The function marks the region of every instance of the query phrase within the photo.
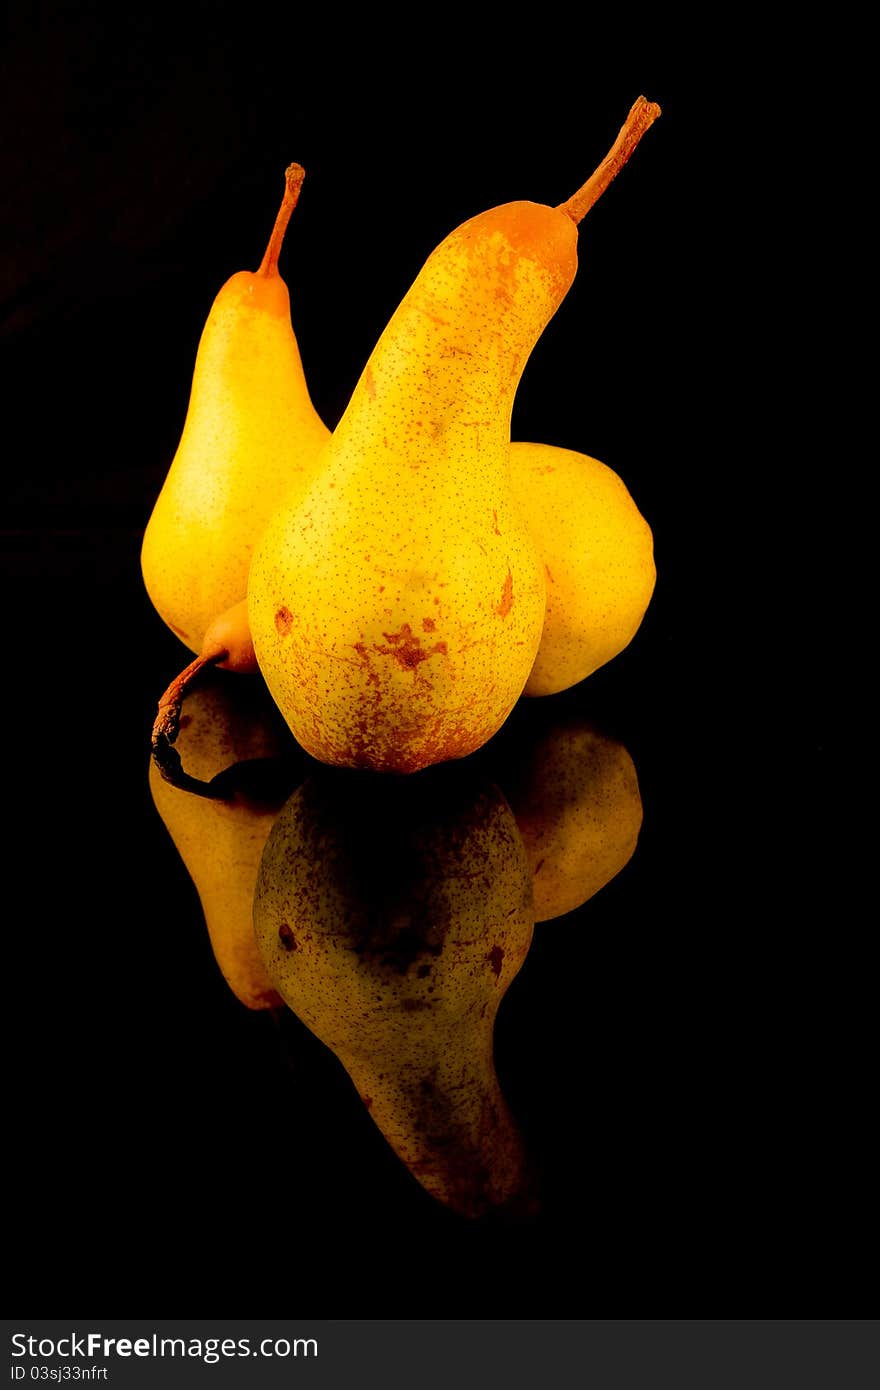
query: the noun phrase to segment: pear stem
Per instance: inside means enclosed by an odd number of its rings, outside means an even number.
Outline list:
[[[633,105],[613,145],[598,167],[582,186],[565,202],[557,206],[558,210],[568,215],[577,226],[628,161],[643,135],[661,112],[660,106],[639,96]]]
[[[173,746],[179,732],[182,702],[201,674],[227,659],[229,652],[221,647],[202,653],[174,678],[158,702],[158,709],[152,732],[151,748],[153,761],[164,780],[176,788],[212,800],[230,802],[243,799],[253,806],[278,810],[304,775],[297,756],[285,755],[239,761],[223,769],[205,783],[183,770],[181,756]],[[297,755],[302,751],[294,746]]]
[[[278,260],[286,230],[292,214],[297,204],[306,172],[300,164],[293,163],[285,170],[285,191],[267,247],[260,265],[256,273],[263,276],[269,276],[277,273]]]
[[[186,693],[202,672],[226,658],[228,654],[225,650],[200,655],[175,677],[160,698],[151,736],[152,757],[161,776],[175,787],[209,797],[217,797],[217,792],[209,790],[209,784],[194,779],[183,770],[180,755],[173,746],[179,732],[181,708]]]

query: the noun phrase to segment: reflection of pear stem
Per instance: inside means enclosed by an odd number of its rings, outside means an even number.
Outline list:
[[[265,276],[277,274],[277,264],[282,244],[291,215],[297,204],[305,173],[301,165],[293,163],[285,171],[286,188],[263,259],[256,273]]]
[[[661,113],[661,107],[640,96],[633,105],[611,149],[587,181],[565,202],[559,205],[558,210],[567,214],[575,224],[579,223],[628,161],[644,133]]]

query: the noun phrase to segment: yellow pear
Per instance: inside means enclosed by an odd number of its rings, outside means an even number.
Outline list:
[[[281,1002],[259,958],[253,931],[252,905],[258,867],[265,842],[279,809],[289,795],[292,779],[289,773],[276,784],[266,776],[258,793],[258,778],[251,792],[235,791],[232,773],[272,771],[290,752],[292,741],[261,681],[211,671],[189,692],[180,722],[179,745],[186,760],[192,791],[173,785],[162,777],[153,761],[149,766],[149,784],[154,804],[179,853],[197,890],[216,961],[232,992],[250,1009],[276,1008]],[[230,786],[226,799],[214,799],[209,784],[222,773]],[[273,760],[267,769],[261,760]]]
[[[276,512],[254,553],[248,584],[248,614],[257,661],[294,735],[308,752],[325,763],[407,773],[469,754],[496,733],[522,692],[537,654],[546,607],[544,568],[512,495],[510,480],[510,417],[517,384],[532,348],[571,285],[577,266],[577,224],[624,162],[660,109],[639,98],[609,156],[578,193],[559,208],[520,201],[492,209],[460,225],[433,251],[380,338],[324,453],[320,474]]]
[[[513,816],[499,789],[459,768],[434,770],[414,779],[392,779],[325,769],[305,781],[283,808],[265,846],[254,901],[255,932],[264,964],[288,1006],[339,1058],[384,1137],[421,1185],[439,1201],[470,1218],[501,1208],[527,1209],[532,1196],[530,1168],[517,1127],[501,1092],[493,1061],[493,1025],[503,995],[526,957],[533,933],[532,876]]]
[[[626,866],[635,852],[643,818],[643,808],[634,761],[625,746],[577,711],[556,712],[551,702],[523,707],[522,718],[508,726],[500,742],[491,748],[490,766],[512,809],[533,871],[536,922],[562,917],[588,901]]]
[[[619,476],[603,463],[582,453],[544,444],[516,442],[511,445],[511,482],[514,496],[544,564],[547,597],[545,621],[538,652],[523,692],[527,695],[545,695],[559,692],[581,681],[622,651],[634,637],[651,599],[656,578],[652,532]]]
[[[305,171],[296,163],[287,169],[285,195],[263,260],[257,272],[239,271],[224,284],[214,301],[199,344],[189,404],[181,440],[147,526],[141,553],[142,574],[150,599],[165,622],[197,654],[213,620],[244,599],[253,546],[285,492],[313,467],[316,456],[329,434],[311,403],[292,326],[287,286],[278,271],[278,258],[286,226],[297,201]]]

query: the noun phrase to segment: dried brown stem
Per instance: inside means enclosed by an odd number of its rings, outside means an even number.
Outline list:
[[[282,244],[291,215],[297,204],[305,174],[303,167],[296,163],[292,163],[285,172],[285,191],[267,247],[257,273],[264,276],[268,276],[277,273],[277,266]]]
[[[567,214],[576,224],[580,222],[628,161],[643,135],[661,112],[660,106],[640,96],[633,105],[611,149],[587,181],[565,202],[557,206],[559,210]]]
[[[229,654],[223,649],[208,656],[200,655],[177,675],[160,698],[151,736],[152,756],[158,770],[164,779],[177,788],[215,799],[228,799],[228,792],[212,790],[210,785],[192,777],[183,770],[179,753],[173,746],[179,732],[181,708],[186,693],[202,673],[224,659]]]

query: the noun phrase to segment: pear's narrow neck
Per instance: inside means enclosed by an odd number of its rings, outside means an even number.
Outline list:
[[[378,341],[335,432],[334,455],[362,459],[366,448],[401,470],[452,467],[459,476],[473,458],[506,482],[512,408],[520,378],[531,351],[558,303],[558,289],[537,263],[515,255],[513,248],[474,244],[453,234],[429,259]],[[506,263],[511,257],[517,262],[512,270]]]
[[[487,1042],[475,1040],[473,1049],[450,1037],[442,1047],[424,1050],[420,1057],[408,1057],[393,1072],[386,1059],[379,1065],[352,1065],[350,1071],[369,1113],[393,1150],[426,1190],[442,1202],[467,1215],[474,1217],[526,1194],[528,1165],[520,1133],[502,1093],[493,1066],[491,1036]]]

